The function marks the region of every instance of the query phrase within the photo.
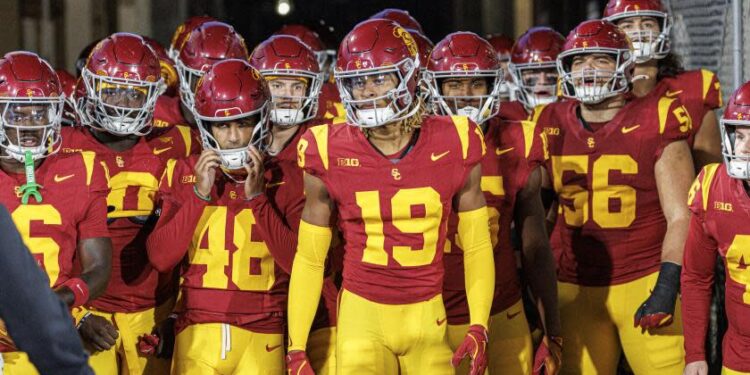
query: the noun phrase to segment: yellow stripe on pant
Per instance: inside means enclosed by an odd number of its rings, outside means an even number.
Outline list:
[[[640,375],[656,374],[661,375],[681,375],[684,368],[684,342],[682,332],[681,312],[679,298],[676,305],[674,320],[670,326],[644,332],[633,326],[634,315],[640,305],[649,297],[658,276],[658,271],[627,283],[603,287],[589,287],[563,282],[558,283],[558,302],[562,327],[562,336],[564,340],[562,374],[616,374],[620,354],[623,350],[633,373]]]
[[[259,333],[221,323],[206,323],[190,325],[178,334],[176,338],[172,374],[197,375],[232,374],[263,375],[282,375],[284,371],[284,358],[283,335]]]
[[[139,354],[137,346],[138,338],[145,334],[151,334],[156,326],[167,318],[172,309],[173,301],[168,301],[158,307],[138,312],[128,313],[109,313],[90,309],[90,313],[104,318],[113,324],[119,335],[114,346],[108,350],[93,353],[89,359],[89,363],[96,374],[147,375],[156,375],[169,374],[170,364],[169,359],[161,359],[154,356],[146,356]]]
[[[488,374],[526,375],[531,373],[534,352],[533,351],[531,336],[521,300],[520,300],[507,309],[491,316],[489,324],[489,340],[487,349],[488,365]],[[454,352],[465,338],[469,325],[448,325],[448,337],[451,348]],[[468,373],[469,361],[465,359],[456,370],[456,375],[463,375]]]
[[[743,372],[732,370],[728,368],[724,367],[722,367],[721,375],[750,375],[750,372]]]
[[[391,305],[373,302],[344,289],[340,296],[337,330],[336,366],[338,375],[356,374],[360,375],[371,374],[375,375],[408,374],[453,375],[454,371],[450,363],[452,353],[447,342],[446,316],[442,296],[438,295],[426,301],[411,304]]]

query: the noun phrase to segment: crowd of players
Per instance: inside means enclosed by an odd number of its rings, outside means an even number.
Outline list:
[[[515,42],[503,36],[483,38],[471,32],[455,32],[433,45],[407,11],[389,8],[354,26],[336,52],[327,49],[313,30],[301,25],[287,25],[250,51],[232,26],[206,16],[190,18],[177,29],[168,50],[147,37],[117,32],[92,45],[76,79],[30,52],[10,52],[0,60],[0,197],[56,293],[68,304],[96,374],[484,374],[616,374],[622,352],[634,374],[708,374],[705,347],[716,256],[726,267],[726,304],[729,326],[723,345],[723,374],[750,373],[750,232],[747,228],[750,200],[750,83],[738,88],[718,122],[714,110],[722,106],[718,79],[708,70],[685,71],[670,48],[671,19],[658,0],[610,0],[601,19],[584,21],[565,37],[549,27],[532,27]],[[28,359],[5,333],[0,338],[5,374],[36,374]]]

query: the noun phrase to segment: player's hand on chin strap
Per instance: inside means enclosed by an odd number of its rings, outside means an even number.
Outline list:
[[[288,353],[285,358],[287,367],[287,374],[292,375],[315,375],[315,374],[310,364],[310,362],[305,351],[299,350],[293,350]]]
[[[634,327],[640,327],[644,331],[650,329],[668,326],[672,323],[676,300],[680,287],[680,278],[681,266],[670,262],[663,262],[661,266],[656,284],[653,289],[649,297],[639,308],[636,312],[634,318]]]
[[[563,341],[561,337],[557,336],[549,336],[545,335],[535,354],[533,369],[533,375],[556,375],[560,370],[562,362],[562,345]]]
[[[469,356],[471,360],[469,375],[483,375],[487,367],[487,360],[486,351],[488,339],[487,329],[480,325],[472,325],[469,328],[464,340],[454,353],[452,360],[452,365],[457,368],[461,362],[465,357]]]
[[[216,172],[215,171],[221,164],[221,158],[216,152],[206,149],[201,154],[195,166],[196,181],[195,188],[196,193],[200,194],[202,197],[210,199],[210,193],[215,181]]]
[[[248,175],[244,185],[245,199],[250,200],[263,193],[265,189],[265,184],[263,162],[263,158],[259,151],[254,146],[249,146],[249,152],[250,164],[245,166],[245,168]]]
[[[683,372],[683,375],[708,375],[708,366],[706,361],[694,361],[696,362],[691,362],[687,364]]]

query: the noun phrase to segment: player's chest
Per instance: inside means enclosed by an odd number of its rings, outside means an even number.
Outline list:
[[[610,124],[595,132],[583,130],[573,131],[557,131],[547,132],[549,158],[547,165],[556,190],[560,191],[563,185],[577,185],[589,189],[616,184],[623,184],[638,189],[652,189],[654,185],[654,169],[657,147],[656,139],[653,135],[654,130],[636,123],[626,125],[622,122],[618,124]],[[631,135],[640,131],[639,136]]]
[[[154,156],[147,154],[109,154],[101,157],[101,163],[104,168],[108,186],[110,190],[107,197],[107,203],[109,207],[109,218],[149,215],[153,211],[155,197],[158,190],[159,180],[164,170],[163,164]]]

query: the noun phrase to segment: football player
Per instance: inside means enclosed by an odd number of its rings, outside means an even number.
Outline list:
[[[750,170],[750,83],[746,83],[737,89],[728,104],[720,123],[724,163],[706,165],[694,183],[689,196],[689,205],[692,212],[688,237],[686,241],[682,274],[682,310],[684,315],[686,362],[685,375],[708,375],[708,365],[706,361],[705,344],[710,317],[710,309],[715,266],[717,255],[723,260],[726,271],[726,296],[725,301],[728,318],[728,330],[723,339],[723,365],[722,374],[750,374],[750,324],[747,319],[750,315],[750,294],[747,286],[750,282],[747,264],[750,260],[750,231],[746,230],[749,211]]]
[[[266,152],[269,156],[264,163],[265,176],[267,181],[265,196],[257,199],[267,199],[282,215],[287,226],[297,232],[304,203],[303,180],[303,170],[297,166],[296,146],[303,133],[311,126],[326,123],[316,118],[318,98],[323,80],[314,52],[298,38],[290,35],[275,35],[258,45],[251,55],[250,62],[268,82],[271,98],[270,109],[271,137]],[[335,330],[337,297],[338,291],[333,281],[333,276],[328,276],[325,280],[323,295],[312,329],[307,348],[313,369],[319,374],[335,374]]]
[[[563,374],[615,374],[622,350],[634,372],[639,374],[654,373],[679,374],[683,368],[682,330],[679,309],[675,314],[683,249],[690,215],[684,202],[694,175],[689,147],[685,140],[689,134],[690,118],[678,98],[656,95],[637,98],[628,95],[634,62],[628,37],[609,21],[593,20],[581,23],[569,35],[557,61],[564,96],[571,99],[536,108],[531,118],[546,132],[549,158],[545,165],[560,208],[553,234],[559,242],[553,248],[558,268],[558,293],[563,339]]]
[[[62,111],[64,104],[64,93],[57,75],[47,62],[30,52],[10,52],[0,59],[0,187],[0,204],[7,207],[25,243],[49,278],[50,286],[68,306],[75,309],[104,293],[110,274],[112,244],[106,227],[106,202],[107,186],[102,171],[94,162],[94,153],[59,155]],[[37,374],[36,369],[24,352],[17,351],[0,320],[0,344],[5,374]]]
[[[169,362],[160,358],[142,355],[137,349],[139,338],[150,333],[166,319],[172,308],[175,289],[173,273],[160,273],[149,264],[144,243],[153,226],[154,202],[159,180],[166,166],[161,141],[148,142],[145,136],[151,130],[155,102],[165,89],[158,57],[140,36],[127,33],[116,33],[104,39],[94,47],[82,72],[86,96],[79,114],[87,126],[63,129],[63,152],[91,151],[96,153],[98,161],[105,169],[110,190],[107,197],[109,230],[113,243],[112,275],[107,289],[102,296],[88,304],[90,313],[83,318],[79,331],[91,350],[95,351],[90,358],[90,364],[96,373],[163,374],[169,372]]]
[[[516,100],[501,105],[501,116],[512,121],[521,121],[527,118],[529,113],[537,106],[551,103],[558,100],[558,75],[556,65],[556,60],[564,45],[565,39],[560,33],[548,27],[532,27],[521,36],[511,50],[511,57],[508,69],[514,83]]]
[[[201,152],[194,120],[191,109],[193,93],[198,81],[207,69],[215,62],[230,58],[247,59],[248,53],[244,40],[230,25],[215,21],[206,21],[197,26],[185,36],[176,54],[175,64],[179,77],[179,98],[163,95],[158,98],[154,115],[154,127],[156,131],[149,135],[149,139],[162,142],[159,148],[164,154],[163,158],[182,158]]]
[[[316,117],[326,119],[333,119],[337,123],[345,121],[345,112],[341,101],[339,92],[333,79],[332,71],[335,63],[335,51],[327,49],[324,44],[318,33],[306,26],[297,24],[285,25],[274,35],[288,35],[297,37],[309,47],[314,53],[318,61],[319,69],[323,74],[323,82],[320,93],[319,98],[320,103]]]
[[[149,258],[156,268],[165,271],[177,265],[185,258],[181,272],[181,295],[183,301],[176,324],[176,338],[172,373],[178,374],[231,373],[246,374],[282,374],[284,362],[283,336],[285,306],[290,267],[295,249],[294,232],[287,227],[263,194],[265,187],[262,153],[269,137],[269,93],[263,77],[244,60],[228,59],[212,65],[199,82],[195,92],[195,117],[199,124],[204,147],[203,153],[175,162],[162,179],[160,187],[162,213],[156,228],[148,240]]]
[[[653,91],[673,97],[679,97],[694,122],[689,132],[688,143],[691,147],[696,171],[708,163],[721,162],[721,144],[716,114],[714,110],[721,107],[721,95],[720,84],[715,74],[705,69],[685,71],[680,64],[679,59],[670,49],[670,33],[672,25],[671,18],[659,0],[609,0],[604,11],[604,18],[614,23],[629,36],[633,44],[636,62],[632,92],[637,96],[643,96]]]
[[[499,84],[503,79],[496,53],[487,41],[470,32],[458,32],[449,35],[439,42],[430,57],[425,76],[436,108],[443,114],[466,114],[483,129],[487,153],[481,160],[481,186],[487,203],[496,268],[495,294],[490,317],[488,356],[490,374],[530,374],[532,370],[533,349],[531,337],[521,301],[521,286],[511,242],[511,222],[515,221],[518,232],[522,234],[524,270],[540,305],[547,337],[544,344],[552,352],[546,374],[555,374],[558,369],[561,351],[560,324],[557,310],[555,266],[546,236],[544,224],[545,213],[540,200],[541,165],[544,161],[541,133],[498,117]],[[458,224],[456,215],[451,215],[448,230],[449,251],[444,255],[446,272],[443,294],[447,311],[449,343],[454,350],[459,346],[468,328],[469,319],[464,280],[462,253],[456,234]],[[468,373],[465,365],[458,373]]]
[[[500,89],[501,100],[504,101],[515,100],[512,96],[515,89],[513,86],[513,82],[508,68],[511,58],[511,52],[515,42],[512,38],[502,34],[495,34],[493,35],[488,35],[487,38],[488,42],[492,45],[498,56],[499,61],[504,74],[504,79]]]
[[[306,200],[299,229],[298,247],[291,276],[288,319],[290,340],[286,366],[291,373],[312,374],[305,351],[308,335],[323,282],[324,265],[331,241],[331,218],[335,213],[345,241],[342,291],[339,300],[336,345],[336,368],[338,374],[395,374],[400,373],[453,374],[449,361],[451,352],[446,340],[446,315],[441,295],[443,270],[442,255],[445,244],[447,219],[455,208],[460,219],[458,231],[464,251],[467,291],[471,320],[466,337],[452,359],[456,366],[466,355],[471,357],[472,374],[482,374],[486,366],[487,326],[494,284],[494,270],[485,201],[480,189],[480,161],[484,152],[481,130],[466,117],[423,116],[423,104],[416,94],[418,76],[416,43],[406,30],[390,20],[371,19],[358,24],[345,38],[340,47],[335,75],[347,114],[347,126],[319,126],[309,129],[298,143],[298,163],[306,172],[304,178]]]

